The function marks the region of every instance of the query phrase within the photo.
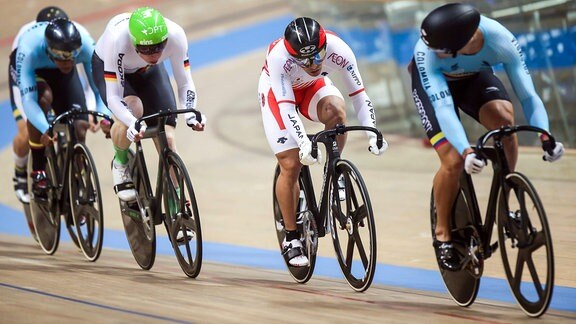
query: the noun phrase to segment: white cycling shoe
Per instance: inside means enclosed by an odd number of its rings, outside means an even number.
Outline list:
[[[112,164],[112,173],[113,177],[114,189],[119,199],[123,201],[128,202],[132,201],[136,199],[136,190],[134,189],[134,185],[131,178],[127,164],[121,164],[114,160]]]
[[[304,252],[304,249],[302,243],[299,239],[295,239],[288,242],[284,239],[283,246],[283,250],[282,254],[289,264],[294,267],[304,267],[309,265],[309,261],[307,257]]]
[[[14,189],[16,196],[21,203],[25,204],[29,204],[30,202],[30,196],[27,189],[27,185],[28,183],[26,178],[20,177],[14,177],[13,179],[14,185]]]
[[[180,230],[177,234],[177,236],[176,240],[179,246],[180,245],[185,244],[186,240],[184,238],[184,231]],[[194,238],[194,233],[192,230],[188,229],[186,230],[187,234],[187,240],[190,241]]]

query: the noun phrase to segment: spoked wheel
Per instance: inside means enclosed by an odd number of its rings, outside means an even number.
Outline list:
[[[329,190],[330,194],[331,222],[331,230],[334,247],[339,264],[345,277],[352,289],[358,292],[364,291],[370,287],[375,273],[377,254],[376,231],[373,212],[367,188],[357,168],[347,160],[339,160],[336,166],[336,179],[343,177],[345,186],[344,195],[340,195],[338,186],[334,186],[334,179],[331,180]]]
[[[78,235],[73,219],[73,211],[68,198],[70,189],[69,185],[69,179],[64,178],[60,180],[63,185],[60,198],[62,199],[60,213],[64,220],[64,224],[71,240],[77,248],[81,251]],[[67,159],[68,149],[70,144],[66,142],[66,132],[58,132],[57,143],[54,148],[56,154],[57,168],[54,170],[62,170],[57,173],[59,174],[67,167],[66,163],[68,163]],[[67,173],[66,177],[70,175]],[[70,170],[67,171],[69,174]]]
[[[507,279],[513,294],[525,313],[532,317],[538,317],[545,313],[550,303],[554,284],[554,260],[551,234],[543,206],[534,188],[530,182],[522,173],[511,173],[506,176],[505,184],[500,190],[498,197],[498,236],[502,259]]]
[[[153,213],[154,207],[151,201],[147,198],[146,187],[144,183],[146,180],[141,177],[136,166],[133,152],[129,150],[129,165],[131,176],[137,192],[137,201],[127,202],[119,200],[123,223],[127,239],[133,256],[138,265],[145,270],[151,269],[155,262],[156,250],[156,234]]]
[[[96,261],[100,255],[102,249],[104,225],[103,221],[103,212],[99,182],[95,164],[91,155],[84,143],[78,143],[74,146],[74,150],[70,164],[69,175],[69,188],[72,217],[78,238],[79,245],[84,255],[90,261]]]
[[[165,220],[165,225],[178,261],[184,273],[189,277],[193,278],[197,277],[200,272],[202,263],[202,236],[200,220],[197,203],[191,181],[185,165],[176,153],[170,152],[167,157],[164,181],[164,204],[166,215]]]
[[[478,233],[474,230],[473,221],[468,202],[465,197],[464,193],[460,191],[456,200],[450,221],[452,230],[452,241],[455,249],[463,263],[462,268],[458,271],[448,271],[439,266],[443,281],[450,295],[457,305],[464,307],[471,305],[476,299],[479,288],[481,275],[483,271],[483,259],[477,258],[473,260],[470,254],[472,251],[476,252],[479,245]],[[435,230],[437,218],[436,209],[434,201],[434,193],[432,189],[431,202],[431,224],[432,236],[435,240]]]
[[[309,261],[308,266],[300,267],[294,267],[285,261],[290,274],[297,283],[306,283],[313,275],[317,253],[318,243],[317,225],[313,216],[308,207],[311,205],[306,199],[306,197],[313,197],[313,192],[308,193],[309,188],[304,185],[302,172],[299,178],[300,191],[297,209],[297,225],[298,229],[302,235],[303,246]],[[284,222],[282,216],[275,192],[276,184],[280,171],[279,166],[277,166],[273,183],[273,201],[275,225],[280,251],[283,252],[283,243],[285,236]]]
[[[32,180],[29,181],[28,188],[31,195],[30,206],[31,218],[35,229],[38,242],[45,253],[51,255],[55,253],[58,247],[60,238],[60,215],[58,209],[58,198],[56,178],[56,173],[52,164],[49,159],[46,165],[47,185],[48,183],[47,198],[35,197],[32,190],[33,184]],[[29,171],[31,168],[31,160],[30,158]]]

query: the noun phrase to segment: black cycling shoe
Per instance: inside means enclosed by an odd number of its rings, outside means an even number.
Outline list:
[[[31,173],[31,177],[33,181],[32,189],[33,195],[34,193],[34,198],[45,199],[43,200],[47,199],[47,190],[48,192],[47,183],[47,178],[46,174],[44,170],[36,170]]]
[[[438,263],[442,269],[450,271],[457,271],[461,270],[460,258],[451,241],[445,242],[434,240],[433,245],[435,250]]]

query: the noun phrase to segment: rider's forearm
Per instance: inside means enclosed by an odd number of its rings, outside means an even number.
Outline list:
[[[279,107],[281,116],[285,126],[289,133],[298,144],[299,148],[303,144],[309,141],[303,124],[297,112],[293,103],[279,103]]]

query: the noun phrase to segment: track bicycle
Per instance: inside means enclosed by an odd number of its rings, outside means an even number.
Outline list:
[[[551,234],[543,205],[534,187],[526,175],[510,169],[502,142],[503,138],[522,131],[548,134],[553,148],[556,142],[549,132],[533,126],[520,125],[503,127],[488,132],[479,138],[474,149],[477,155],[492,162],[494,172],[484,220],[482,218],[471,176],[463,172],[460,179],[460,189],[450,217],[453,246],[460,257],[461,263],[458,271],[448,271],[440,268],[443,280],[452,299],[460,306],[466,307],[475,302],[484,268],[484,263],[499,247],[507,280],[513,295],[524,312],[530,317],[539,317],[546,311],[551,300],[554,283],[554,259]],[[431,206],[431,221],[432,237],[435,233],[436,213],[432,189]],[[498,240],[492,244],[492,233],[496,223]],[[493,146],[487,147],[486,142],[493,139]]]
[[[377,257],[376,231],[373,212],[368,191],[359,171],[351,161],[342,158],[335,137],[351,131],[369,131],[377,134],[377,146],[382,147],[382,134],[374,127],[336,125],[334,129],[325,130],[310,136],[313,155],[317,154],[318,142],[323,143],[327,151],[319,203],[317,203],[311,174],[309,166],[302,166],[299,177],[300,194],[297,209],[297,227],[302,235],[301,239],[305,254],[309,260],[309,266],[293,267],[285,260],[288,271],[297,283],[306,283],[312,276],[316,261],[319,238],[331,233],[334,248],[339,265],[349,285],[354,291],[361,292],[369,288],[374,277]],[[277,164],[273,184],[273,203],[276,232],[281,252],[285,236],[284,223],[275,192],[276,183],[281,169]],[[343,193],[345,197],[341,197],[338,179],[343,179],[345,184]]]
[[[51,255],[55,253],[59,245],[60,235],[61,217],[63,217],[71,239],[89,261],[96,261],[101,254],[104,225],[101,191],[95,163],[91,154],[85,143],[78,140],[76,122],[81,116],[92,115],[95,119],[100,117],[112,122],[110,117],[99,112],[83,110],[75,106],[55,118],[49,124],[48,134],[52,136],[56,133],[56,143],[45,148],[46,156],[47,198],[35,197],[32,190],[33,181],[29,181],[29,191],[31,195],[30,205],[31,217],[35,230],[38,242],[45,253]],[[29,159],[29,175],[32,168],[32,159]]]
[[[141,123],[150,120],[158,120],[157,126],[147,128],[143,137],[157,139],[157,147],[159,155],[158,168],[156,187],[154,191],[151,184],[141,141],[136,142],[136,153],[130,151],[129,168],[132,179],[137,195],[135,200],[130,202],[119,200],[125,232],[134,258],[138,265],[145,270],[151,269],[155,261],[156,251],[156,233],[155,226],[164,223],[172,247],[181,268],[188,277],[195,278],[200,272],[202,260],[202,236],[199,211],[191,180],[184,163],[178,154],[169,148],[165,130],[165,121],[168,116],[190,112],[195,112],[197,120],[201,120],[200,112],[194,109],[184,109],[172,111],[163,111],[140,118],[136,122],[137,131],[141,128]],[[162,213],[162,201],[165,205]]]

